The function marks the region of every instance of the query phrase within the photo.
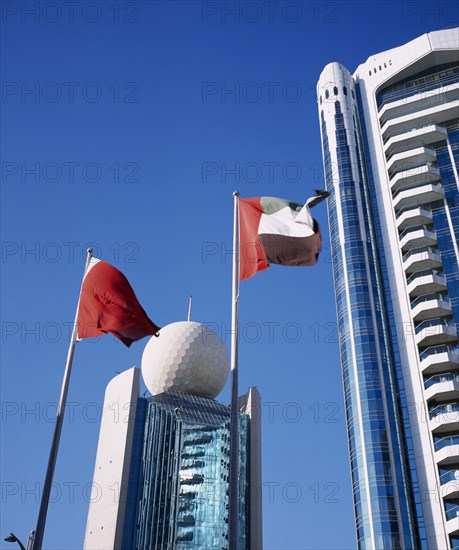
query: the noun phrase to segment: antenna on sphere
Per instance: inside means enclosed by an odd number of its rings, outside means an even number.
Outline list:
[[[189,299],[188,314],[187,319],[188,323],[191,319],[192,301],[192,294],[190,294]]]

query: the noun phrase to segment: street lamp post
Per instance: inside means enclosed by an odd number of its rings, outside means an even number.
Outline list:
[[[3,539],[7,542],[17,542],[21,550],[33,550],[32,549],[35,536],[35,531],[31,531],[29,535],[27,546],[27,549],[24,546],[20,540],[12,533],[8,536]]]
[[[26,549],[19,539],[12,533],[10,533],[10,535],[4,538],[6,539],[3,539],[7,542],[17,542],[21,550],[26,550]]]

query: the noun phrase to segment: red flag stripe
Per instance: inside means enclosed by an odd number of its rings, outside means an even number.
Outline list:
[[[261,197],[239,199],[240,218],[240,280],[248,279],[254,275],[259,271],[265,270],[269,268],[265,253],[260,243],[258,235],[258,229],[263,211],[261,204]]]

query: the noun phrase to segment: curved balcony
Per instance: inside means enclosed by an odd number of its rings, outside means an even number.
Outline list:
[[[459,100],[445,101],[445,102],[426,109],[420,110],[388,120],[382,125],[381,130],[383,139],[388,139],[394,135],[406,132],[416,127],[443,123],[449,120],[453,120],[457,118],[457,114],[459,107]]]
[[[427,401],[434,399],[438,402],[452,401],[459,399],[459,373],[444,373],[433,375],[426,379],[424,383],[425,389],[424,395]]]
[[[437,182],[441,179],[440,170],[436,167],[434,167],[430,162],[429,163],[414,167],[405,166],[405,170],[397,173],[391,178],[391,188],[393,192],[409,189],[429,183]]]
[[[429,410],[429,424],[430,428],[433,433],[439,433],[455,431],[459,429],[459,404],[454,402],[451,403],[441,404]]]
[[[384,124],[386,121],[399,118],[403,116],[416,115],[430,109],[437,107],[441,108],[459,97],[459,89],[455,84],[454,79],[452,84],[436,86],[427,91],[419,91],[408,97],[394,100],[386,103],[379,109],[378,114],[381,124]]]
[[[459,366],[459,350],[455,347],[444,345],[439,346],[432,346],[423,350],[420,354],[420,367],[423,374],[427,376],[444,372],[448,370],[457,369]]]
[[[406,273],[411,273],[419,271],[431,270],[437,268],[442,267],[442,263],[441,256],[437,248],[433,247],[420,247],[411,249],[403,255],[403,265]]]
[[[459,469],[452,469],[454,470],[449,470],[440,475],[441,495],[444,499],[457,499],[459,496]]]
[[[388,139],[384,146],[385,151],[388,156],[395,151],[399,152],[414,145],[421,143],[428,144],[436,142],[445,139],[447,135],[446,129],[440,126],[433,124],[418,128],[412,129],[405,133],[399,134]]]
[[[446,531],[449,536],[455,536],[459,534],[459,505],[455,504],[446,510]]]
[[[408,209],[403,209],[399,211],[396,217],[396,224],[399,231],[404,230],[409,227],[419,225],[428,225],[432,223],[433,219],[431,211],[420,207],[412,207]]]
[[[407,206],[411,206],[427,204],[436,201],[444,199],[444,191],[441,184],[427,184],[419,187],[403,190],[396,192],[393,197],[393,205],[396,210]]]
[[[412,313],[412,317],[415,322],[418,322],[439,317],[443,317],[452,315],[452,308],[451,303],[445,294],[437,293],[419,296],[411,302]]]
[[[434,162],[436,159],[436,155],[435,150],[424,146],[420,146],[410,150],[396,153],[389,157],[387,161],[387,168],[391,173],[402,169],[407,169],[409,165],[418,164],[425,164],[429,162]]]
[[[400,234],[400,245],[403,251],[409,249],[407,248],[430,246],[437,246],[437,236],[435,231],[431,227],[427,226],[428,227],[418,227],[408,228]]]
[[[443,273],[437,270],[426,270],[413,273],[407,280],[407,286],[408,292],[411,297],[416,297],[423,294],[428,294],[441,292],[445,292],[447,289],[447,284],[446,279]]]
[[[415,329],[416,334],[415,337],[416,344],[419,346],[432,346],[457,342],[457,333],[455,323],[448,322],[443,319],[434,319],[421,322]]]
[[[435,438],[434,446],[435,452],[435,461],[439,467],[457,466],[459,459],[459,435],[456,436],[447,436]]]

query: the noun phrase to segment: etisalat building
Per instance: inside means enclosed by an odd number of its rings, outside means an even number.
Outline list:
[[[142,356],[142,377],[152,397],[140,397],[140,370],[134,367],[120,374],[110,381],[106,389],[93,481],[94,494],[89,509],[84,546],[88,550],[126,549],[147,550],[226,550],[228,546],[230,412],[229,407],[215,400],[225,384],[229,373],[229,361],[225,345],[210,328],[195,322],[176,322],[161,329],[159,338],[151,337]],[[261,483],[261,438],[260,397],[256,388],[250,388],[247,393],[239,398],[240,473],[239,492],[239,549],[262,550]]]

